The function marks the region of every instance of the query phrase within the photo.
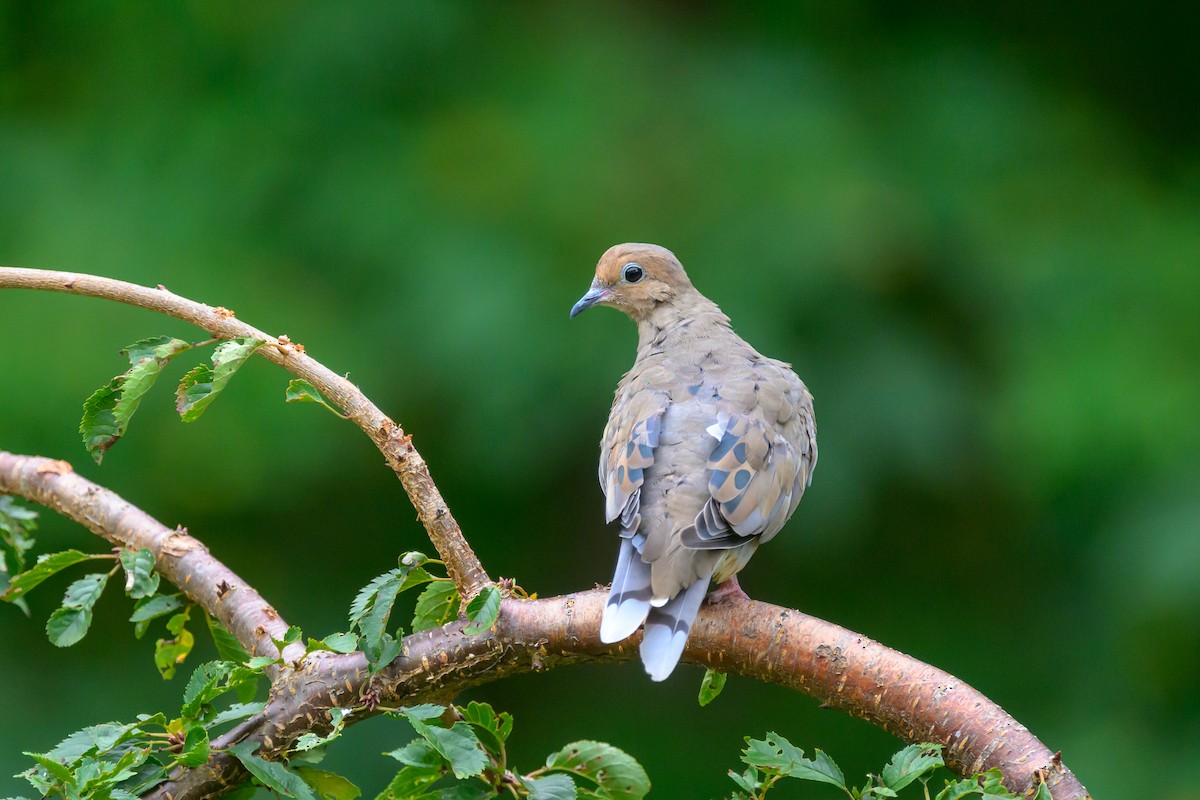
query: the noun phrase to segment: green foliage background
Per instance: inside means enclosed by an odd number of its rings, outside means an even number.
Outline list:
[[[751,595],[818,614],[948,669],[998,701],[1063,755],[1096,796],[1200,797],[1188,772],[1200,759],[1200,491],[1200,182],[1195,62],[1185,25],[1143,7],[936,4],[691,4],[253,3],[53,4],[0,2],[0,263],[91,272],[172,289],[291,338],[358,384],[413,435],[452,507],[491,571],[546,595],[607,582],[615,555],[595,483],[596,446],[615,382],[633,357],[633,326],[607,309],[567,322],[601,251],[619,240],[657,241],[676,250],[695,280],[762,351],[792,361],[816,396],[822,455],[815,481],[788,530],[743,575]],[[76,438],[82,399],[125,366],[117,350],[146,335],[200,336],[150,313],[72,296],[0,292],[0,448],[60,457],[169,524],[184,524],[309,633],[339,630],[354,592],[406,550],[429,547],[397,483],[362,435],[315,406],[283,406],[284,373],[252,361],[199,423],[180,425],[167,386],[150,393],[125,439],[96,468]],[[797,695],[735,679],[710,708],[696,706],[700,670],[683,667],[666,686],[651,685],[632,663],[516,678],[475,693],[517,717],[513,761],[529,769],[568,740],[602,738],[640,758],[661,797],[703,797],[723,792],[745,735],[775,729],[802,747],[821,746],[853,774],[878,767],[898,745],[886,735]],[[52,648],[42,630],[66,580],[31,596],[34,618],[0,612],[0,795],[21,792],[22,749],[45,750],[78,726],[178,706],[182,683],[163,684],[116,594],[101,601],[92,634],[70,652]],[[402,733],[379,719],[351,730],[327,763],[378,792]],[[47,514],[41,545],[100,549],[82,530]]]

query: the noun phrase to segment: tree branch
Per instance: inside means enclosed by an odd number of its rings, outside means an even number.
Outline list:
[[[152,288],[87,274],[0,266],[0,289],[16,288],[40,290],[104,298],[166,314],[192,324],[218,338],[254,337],[271,344],[256,351],[263,357],[315,386],[369,436],[398,476],[432,542],[465,601],[489,583],[489,579],[429,474],[427,465],[400,426],[381,412],[356,386],[304,353],[304,347],[275,337],[236,319],[227,309],[215,308],[174,294],[162,287]]]
[[[911,742],[930,741],[945,745],[947,763],[962,775],[999,766],[1009,787],[1022,792],[1044,779],[1059,800],[1080,800],[1091,797],[1058,757],[994,703],[953,676],[860,635],[799,612],[749,600],[733,599],[702,609],[683,659],[807,692],[828,705],[862,717]],[[578,662],[629,659],[638,639],[603,646],[597,638],[605,593],[595,590],[539,600],[504,599],[499,620],[490,631],[468,637],[461,621],[404,638],[402,655],[372,679],[361,654],[313,653],[277,671],[265,711],[219,739],[226,745],[239,740],[261,741],[260,755],[280,757],[303,731],[327,732],[329,708],[370,708],[365,698],[391,705],[450,699],[463,689],[524,671],[537,671]],[[353,385],[303,353],[303,348],[238,321],[229,313],[157,289],[81,274],[0,267],[0,288],[29,288],[101,297],[165,313],[191,323],[219,338],[252,336],[271,343],[257,352],[314,385],[368,434],[396,472],[462,596],[468,598],[490,582],[407,436]],[[250,650],[274,656],[269,631],[280,637],[286,625],[257,593],[209,555],[202,545],[181,530],[172,532],[115,495],[75,475],[64,462],[0,453],[0,490],[34,499],[71,517],[109,540],[154,549],[160,572],[229,627]],[[241,764],[218,752],[206,765],[184,772],[151,795],[174,800],[217,796],[244,779]],[[363,711],[346,720],[352,723],[370,714]]]
[[[210,554],[205,546],[182,527],[172,530],[117,495],[78,475],[67,462],[0,451],[0,492],[25,497],[70,518],[113,544],[132,549],[147,547],[154,553],[157,571],[229,630],[248,651],[255,655],[277,658],[280,654],[271,639],[283,639],[289,624],[246,582]],[[303,645],[296,644],[288,648],[285,658],[296,658],[303,654]]]
[[[956,677],[859,634],[800,612],[746,599],[731,599],[702,608],[684,654],[684,660],[805,692],[829,706],[870,721],[906,741],[943,743],[948,767],[963,775],[999,767],[1009,787],[1021,792],[1044,780],[1059,800],[1082,800],[1091,796],[1058,757],[1000,707]],[[220,738],[214,748],[242,740],[260,742],[263,757],[281,757],[303,732],[327,733],[330,708],[362,708],[366,696],[387,706],[449,700],[465,689],[519,673],[582,663],[633,658],[638,637],[613,645],[602,645],[597,637],[606,594],[600,589],[537,600],[505,598],[498,621],[490,631],[468,637],[461,621],[405,637],[400,657],[372,678],[361,653],[343,655],[318,650],[276,674],[264,714]],[[0,452],[0,490],[34,500],[71,517],[112,542],[154,548],[162,574],[217,617],[249,647],[273,656],[258,627],[271,625],[277,639],[286,625],[261,598],[189,536],[168,529],[112,493],[76,475],[65,462]],[[216,796],[235,787],[245,774],[235,758],[218,753],[207,764],[186,772],[149,796],[175,800]],[[221,599],[214,589],[222,580],[236,587],[237,605]],[[347,719],[349,725],[371,715],[362,711]]]

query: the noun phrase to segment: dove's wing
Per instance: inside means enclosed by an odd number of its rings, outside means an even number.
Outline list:
[[[645,619],[651,607],[651,567],[641,559],[640,552],[645,536],[637,532],[641,523],[640,496],[645,470],[654,463],[654,449],[658,446],[662,417],[670,400],[658,392],[638,392],[610,418],[601,447],[600,481],[606,497],[606,520],[610,522],[619,518],[621,542],[617,565],[603,615],[600,634],[601,641],[607,643],[619,641],[634,633]]]

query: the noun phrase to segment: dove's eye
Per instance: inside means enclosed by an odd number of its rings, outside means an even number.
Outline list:
[[[626,282],[631,283],[637,283],[644,277],[644,270],[637,263],[630,263],[625,266],[623,272],[623,277]]]

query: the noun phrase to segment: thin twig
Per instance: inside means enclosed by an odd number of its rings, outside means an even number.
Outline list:
[[[303,347],[285,338],[279,339],[237,319],[229,309],[209,306],[174,294],[163,287],[153,288],[87,274],[0,266],[0,287],[49,291],[102,298],[152,310],[189,322],[220,339],[254,337],[271,344],[256,351],[263,357],[311,383],[370,437],[397,475],[428,534],[465,602],[491,582],[430,476],[428,467],[400,426],[383,414],[355,385],[306,354]]]
[[[155,555],[155,570],[227,628],[249,652],[255,655],[277,658],[281,655],[271,639],[284,639],[288,624],[251,586],[209,553],[205,546],[181,527],[172,530],[112,492],[78,475],[67,462],[40,457],[22,456],[0,450],[0,492],[21,496],[45,506],[71,519],[112,543],[129,548],[148,547]],[[303,646],[298,643],[287,648],[283,658],[292,660],[303,654]]]

